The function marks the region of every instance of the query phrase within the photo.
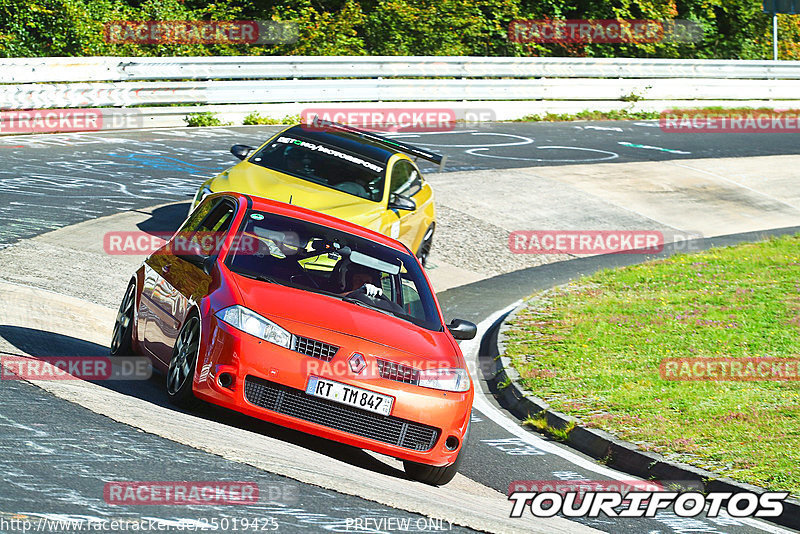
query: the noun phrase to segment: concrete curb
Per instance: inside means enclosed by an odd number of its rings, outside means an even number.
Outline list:
[[[570,433],[566,442],[574,448],[596,459],[606,461],[610,467],[647,480],[690,482],[694,486],[705,492],[751,492],[760,494],[769,490],[753,485],[739,482],[707,470],[667,459],[660,454],[641,450],[637,445],[620,439],[607,432],[582,426],[582,421],[572,416],[553,410],[545,400],[524,391],[520,383],[520,375],[511,365],[511,360],[505,354],[509,323],[527,304],[527,300],[503,318],[496,329],[496,356],[487,381],[499,402],[515,416],[521,420],[544,411],[547,424],[560,430],[574,423],[575,427]],[[800,501],[788,498],[784,503],[784,513],[778,518],[761,518],[789,528],[800,529]]]

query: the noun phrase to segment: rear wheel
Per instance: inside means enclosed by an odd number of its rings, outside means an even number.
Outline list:
[[[424,267],[427,267],[427,262],[432,246],[432,241],[435,228],[435,224],[431,224],[428,228],[425,233],[422,241],[416,255]]]
[[[452,480],[458,471],[461,457],[460,451],[455,462],[447,466],[437,467],[405,460],[403,461],[405,473],[412,479],[426,484],[438,486],[447,484]]]
[[[166,380],[166,387],[169,400],[172,404],[184,408],[192,408],[199,403],[192,390],[192,386],[199,348],[200,340],[200,320],[196,315],[192,315],[185,322],[178,336],[170,362]]]
[[[127,289],[120,306],[116,319],[113,331],[110,349],[111,356],[124,356],[133,354],[132,339],[136,285],[132,281]]]

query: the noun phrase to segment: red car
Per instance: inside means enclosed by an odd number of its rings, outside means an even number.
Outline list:
[[[403,244],[386,236],[342,220],[296,206],[235,193],[209,195],[163,248],[152,254],[136,272],[124,296],[116,322],[111,347],[112,354],[142,354],[150,357],[155,368],[165,373],[168,398],[176,405],[189,407],[203,400],[287,427],[401,459],[410,478],[440,486],[454,477],[468,427],[474,391],[465,361],[455,339],[473,339],[477,326],[457,319],[445,327],[441,310],[419,261]]]

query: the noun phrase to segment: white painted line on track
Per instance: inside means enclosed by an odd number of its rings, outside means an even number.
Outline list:
[[[520,139],[521,141],[515,142],[488,144],[484,143],[480,144],[467,144],[463,145],[457,144],[444,144],[422,143],[415,143],[424,146],[451,148],[463,148],[484,147],[493,148],[498,147],[521,146],[531,144],[535,141],[533,138],[511,134],[486,132],[456,132],[459,133],[470,133],[471,135],[484,136],[496,136]],[[453,132],[445,132],[448,133],[455,133]]]
[[[577,159],[548,159],[491,155],[478,153],[480,151],[485,151],[491,148],[475,148],[464,151],[466,153],[475,156],[498,159],[525,161],[548,162],[582,163],[591,162],[606,161],[619,158],[619,154],[613,152],[595,149],[575,147],[559,146],[540,146],[536,149],[558,149],[580,151],[587,151],[597,153],[608,154],[608,156],[600,158]],[[489,145],[489,147],[500,146],[502,145]]]
[[[480,388],[476,386],[476,393],[473,407],[497,424],[512,434],[540,450],[559,456],[567,461],[585,469],[615,480],[630,480],[631,476],[608,468],[581,457],[574,453],[563,449],[523,428],[519,422],[501,411],[489,402]],[[478,378],[475,374],[479,368],[478,363],[478,357],[482,338],[496,321],[516,308],[522,302],[521,300],[504,309],[497,311],[479,323],[478,328],[478,335],[472,340],[462,342],[461,348],[466,358],[473,360],[473,382],[477,384]]]
[[[401,133],[394,133],[386,136],[391,138],[408,137],[418,137],[424,135],[436,135],[458,133],[479,133],[479,130],[464,130],[455,132],[453,131],[429,132]]]
[[[652,150],[664,152],[673,154],[686,155],[691,155],[691,152],[682,151],[680,150],[640,144],[633,143],[620,141],[618,144],[624,146],[632,148],[638,148],[648,150]]]
[[[596,126],[588,125],[590,126],[579,127],[581,126],[577,126],[574,128],[579,128],[586,129],[602,131],[611,131],[623,133],[623,129],[618,127],[606,127]]]

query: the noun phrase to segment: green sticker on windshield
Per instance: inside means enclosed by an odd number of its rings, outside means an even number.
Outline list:
[[[251,219],[258,220],[260,220],[259,221],[264,219],[264,215],[263,215],[259,213],[254,213],[250,215]]]

